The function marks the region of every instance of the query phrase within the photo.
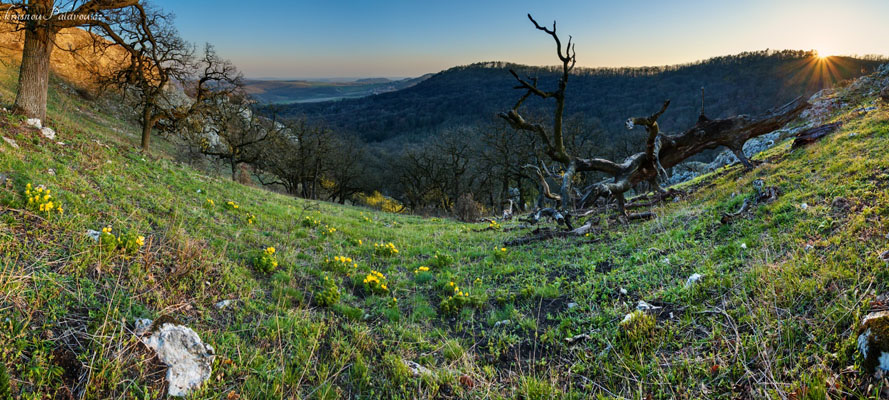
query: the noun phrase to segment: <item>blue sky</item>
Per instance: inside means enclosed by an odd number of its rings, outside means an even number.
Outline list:
[[[558,20],[558,33],[573,36],[577,46],[579,66],[632,66],[676,64],[745,51],[767,49],[812,49],[831,54],[889,54],[889,26],[885,20],[889,12],[889,0],[795,0],[691,1],[671,0],[557,1],[424,1],[266,0],[262,2],[178,0],[152,0],[156,4],[177,15],[177,25],[184,38],[197,43],[212,42],[223,56],[232,60],[249,77],[324,77],[415,76],[473,62],[499,60],[547,66],[556,62],[551,38],[533,29],[525,14],[530,13],[542,24]]]

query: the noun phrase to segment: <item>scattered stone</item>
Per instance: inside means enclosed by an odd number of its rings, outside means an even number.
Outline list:
[[[13,139],[3,136],[2,139],[13,148],[18,149],[19,147],[19,146],[14,139]]]
[[[141,318],[135,320],[135,325],[134,334],[141,337],[145,335],[151,327],[153,321],[149,319]]]
[[[425,367],[415,362],[407,360],[402,360],[403,364],[410,369],[415,378],[424,375],[428,375],[432,374],[432,371]]]
[[[690,276],[689,277],[686,282],[685,285],[686,288],[689,288],[693,286],[699,282],[703,277],[704,276],[698,273],[695,273]]]
[[[30,118],[32,119],[28,119],[25,121],[26,125],[32,128],[36,129],[40,129],[42,128],[42,124],[40,119],[38,118]]]
[[[167,395],[177,397],[186,396],[199,387],[212,375],[212,364],[215,358],[215,352],[212,346],[203,343],[197,333],[190,328],[172,323],[164,323],[158,328],[152,323],[148,324],[150,328],[145,328],[147,320],[141,320],[137,322],[137,332],[142,332],[142,336],[150,332],[150,336],[142,337],[142,342],[148,347],[156,352],[159,360],[168,366],[166,377],[169,386]]]
[[[804,248],[807,252],[815,248],[814,247],[814,246],[810,244],[806,244],[805,248]]]
[[[578,304],[573,302],[572,303],[568,303],[567,306],[568,309],[572,309],[578,306]]]
[[[806,203],[801,203],[800,208],[804,211],[808,209],[808,204]]]
[[[868,107],[864,107],[854,110],[860,114],[864,114],[868,113],[877,109],[878,108],[874,106],[870,106]]]
[[[848,133],[848,138],[853,138],[857,136],[858,134],[857,132],[853,132],[849,134]]]
[[[56,132],[52,129],[48,127],[44,127],[40,129],[42,136],[50,140],[54,140],[56,135]]]
[[[619,291],[619,293],[622,295],[626,295],[624,296],[628,295],[628,291],[624,288],[620,288]]]
[[[864,359],[863,366],[867,372],[874,373],[878,367],[881,371],[889,371],[889,311],[870,312],[863,320],[859,331],[859,335],[857,341],[859,351]]]
[[[888,251],[884,251],[880,256],[880,259],[885,262],[889,263],[889,250],[886,250]]]
[[[740,246],[741,249],[747,249],[747,247],[746,243],[742,242]]]
[[[55,176],[56,174],[55,170],[53,168],[49,168],[47,171],[47,174],[51,176]]]
[[[565,339],[566,344],[572,345],[574,344],[578,344],[581,342],[591,339],[591,336],[587,334],[580,334],[572,337],[568,338]]]
[[[889,102],[889,86],[885,86],[880,92],[880,95],[881,99],[885,102]]]
[[[655,306],[648,303],[643,300],[639,300],[637,303],[636,309],[640,311],[650,311],[652,310],[659,309],[662,307]]]
[[[229,306],[233,304],[236,300],[223,300],[216,303],[215,302],[215,307],[220,310],[224,309]]]
[[[96,242],[98,242],[101,232],[93,230],[87,230],[86,235]],[[138,320],[137,322],[137,328],[138,326]]]
[[[496,321],[494,326],[497,327],[509,325],[511,324],[511,320],[507,320]]]
[[[663,257],[661,260],[662,263],[667,265],[671,265],[670,260],[668,257]]]

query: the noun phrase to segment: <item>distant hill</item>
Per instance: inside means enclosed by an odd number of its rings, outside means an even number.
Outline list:
[[[569,82],[566,116],[579,116],[589,124],[603,129],[609,138],[627,134],[623,124],[628,117],[653,113],[666,98],[673,100],[670,109],[660,120],[662,128],[671,133],[689,127],[699,117],[702,86],[706,89],[706,113],[710,118],[745,113],[758,113],[789,101],[798,96],[808,96],[837,82],[870,73],[885,60],[870,58],[837,57],[819,58],[811,51],[760,51],[720,57],[683,65],[660,67],[577,69]],[[285,116],[307,118],[311,121],[322,121],[334,128],[357,134],[371,142],[380,142],[395,138],[422,136],[446,127],[478,124],[491,120],[496,113],[509,109],[522,93],[514,89],[515,83],[507,69],[514,68],[523,76],[538,77],[542,89],[555,88],[559,72],[550,67],[533,67],[497,62],[487,62],[447,69],[407,89],[357,99],[297,104],[284,107]],[[527,103],[528,115],[544,111],[551,105],[532,98]]]
[[[357,98],[394,91],[411,87],[432,75],[428,74],[417,78],[409,78],[398,80],[392,80],[385,78],[367,78],[344,82],[340,81],[276,80],[249,80],[245,81],[247,92],[263,103],[270,104],[281,104],[329,101],[352,98]]]

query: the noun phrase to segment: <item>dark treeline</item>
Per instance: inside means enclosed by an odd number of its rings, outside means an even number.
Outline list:
[[[628,116],[644,114],[668,98],[672,100],[671,111],[660,124],[668,131],[677,131],[692,125],[700,112],[701,88],[705,88],[707,114],[714,117],[761,112],[777,104],[783,104],[798,96],[808,96],[835,83],[872,72],[884,60],[874,57],[832,57],[827,61],[818,58],[812,51],[762,51],[715,58],[689,64],[663,67],[576,69],[572,76],[566,111],[567,115],[582,114],[588,122],[601,128],[615,138],[625,136],[623,124]],[[305,117],[311,122],[324,122],[333,129],[357,135],[369,142],[422,138],[443,128],[484,124],[493,114],[510,107],[515,100],[514,81],[508,70],[513,68],[522,76],[537,77],[544,87],[555,84],[559,73],[551,67],[530,67],[498,62],[488,62],[453,68],[439,73],[411,88],[364,98],[318,103],[290,104],[279,109],[282,116]],[[530,98],[525,107],[541,115],[549,115],[549,104]]]

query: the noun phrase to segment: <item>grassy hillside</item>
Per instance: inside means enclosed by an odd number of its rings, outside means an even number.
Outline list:
[[[500,227],[382,213],[365,209],[300,200],[236,184],[169,160],[160,141],[153,157],[137,153],[135,130],[102,104],[87,103],[54,86],[48,125],[59,131],[56,144],[23,127],[21,117],[0,114],[0,135],[16,140],[20,148],[0,145],[0,258],[0,363],[7,371],[13,398],[157,398],[164,392],[164,368],[132,333],[134,319],[168,316],[196,330],[218,353],[212,380],[193,398],[518,398],[529,399],[609,397],[660,398],[816,397],[823,393],[854,398],[886,394],[885,382],[863,373],[855,348],[857,321],[889,283],[889,272],[877,256],[886,248],[889,217],[889,111],[885,107],[863,115],[853,109],[876,100],[853,90],[836,95],[845,106],[831,118],[847,120],[845,128],[808,148],[791,151],[787,142],[765,154],[767,162],[748,174],[732,167],[690,182],[681,201],[653,208],[659,219],[624,226],[604,218],[590,237],[543,242],[523,247],[502,248],[505,240],[529,234],[512,221]],[[757,205],[732,223],[722,224],[719,217],[755,195],[752,182],[758,178],[781,191],[776,201]],[[105,248],[85,234],[106,227],[132,241],[143,235],[145,244],[130,251]],[[34,211],[24,196],[28,184],[45,186],[64,213]],[[660,308],[636,319],[629,331],[619,324],[641,299]],[[278,266],[267,273],[254,261],[273,246]],[[385,276],[386,291],[363,283],[374,270]],[[2,94],[7,100],[14,81],[12,71],[3,71]],[[415,378],[403,361],[415,361],[431,371]],[[704,274],[700,283],[686,289],[685,280],[693,273]],[[235,300],[223,310],[214,306],[220,300]]]

